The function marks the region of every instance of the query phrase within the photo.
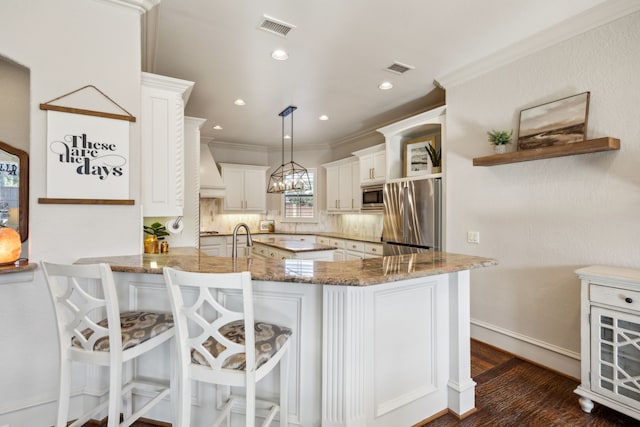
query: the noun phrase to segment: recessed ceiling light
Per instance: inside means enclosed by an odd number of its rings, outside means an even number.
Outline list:
[[[319,115],[319,120],[324,121],[328,120],[330,118],[326,115],[321,115],[320,117]]]
[[[382,82],[378,87],[382,90],[388,90],[392,88],[393,88],[393,84],[391,82],[385,81],[386,82]]]
[[[223,129],[222,126],[218,125],[213,126],[213,129],[216,130],[221,130]]]
[[[234,102],[235,105],[239,106],[243,106],[245,105],[245,101],[241,99],[236,99]]]
[[[287,60],[288,58],[289,57],[287,52],[281,49],[276,49],[278,50],[274,50],[271,55],[273,59],[281,61]]]

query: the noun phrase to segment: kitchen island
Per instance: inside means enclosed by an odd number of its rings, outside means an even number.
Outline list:
[[[312,260],[333,261],[333,254],[336,248],[318,243],[285,238],[263,237],[253,238],[252,256],[261,258],[286,259],[294,258]]]
[[[497,264],[493,259],[440,252],[394,256],[339,262],[328,262],[294,259],[279,260],[250,258],[211,257],[192,249],[180,250],[172,249],[169,254],[120,256],[82,259],[77,263],[107,262],[115,273],[122,309],[170,308],[161,270],[165,266],[204,272],[250,271],[254,282],[254,304],[257,318],[288,326],[293,329],[291,353],[289,419],[291,425],[310,426],[409,426],[450,411],[460,416],[468,415],[475,410],[474,396],[475,384],[470,376],[470,324],[469,301],[470,270]],[[194,415],[196,420],[211,418],[213,392],[201,387],[193,391]],[[150,376],[167,376],[168,355],[140,367]],[[258,390],[258,395],[269,397],[277,393],[277,378],[267,378]],[[239,304],[240,294],[229,293],[229,304]],[[152,418],[170,420],[168,411]]]

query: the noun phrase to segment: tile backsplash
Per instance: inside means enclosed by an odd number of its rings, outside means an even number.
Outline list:
[[[222,213],[222,199],[200,199],[200,231],[217,231],[221,233],[231,233],[237,223],[243,222],[247,224],[251,230],[259,230],[260,221],[267,219],[275,219],[275,232],[289,233],[308,232],[333,232],[346,234],[354,236],[378,239],[382,233],[382,214],[374,214],[370,213],[364,214],[357,213],[349,214],[329,214],[325,211],[320,212],[317,223],[303,223],[281,222],[279,210],[270,211],[266,214],[230,214]]]

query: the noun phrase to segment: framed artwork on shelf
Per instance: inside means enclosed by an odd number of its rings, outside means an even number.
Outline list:
[[[274,220],[262,220],[261,222],[260,220],[259,229],[261,231],[273,231],[274,229]]]
[[[586,140],[588,113],[590,92],[586,92],[571,96],[520,111],[520,116],[517,149],[522,150],[533,149],[542,147],[563,145]]]
[[[403,169],[404,177],[408,177],[428,174],[432,173],[433,164],[430,160],[428,148],[430,145],[435,148],[436,141],[435,136],[429,136],[407,141],[404,144]]]

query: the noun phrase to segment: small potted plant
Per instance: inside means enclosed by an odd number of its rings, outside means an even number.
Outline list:
[[[440,173],[441,171],[441,151],[440,149],[436,149],[433,145],[429,144],[428,144],[426,148],[433,167],[432,172],[435,173]]]
[[[143,232],[149,235],[145,238],[144,245],[144,252],[147,253],[156,254],[160,252],[160,241],[164,240],[165,237],[169,235],[169,233],[164,225],[158,222],[154,222],[149,226],[143,226]]]
[[[511,141],[513,130],[508,131],[502,130],[492,130],[491,132],[487,132],[488,137],[488,141],[494,146],[494,151],[499,154],[506,153],[506,144],[512,143]]]

